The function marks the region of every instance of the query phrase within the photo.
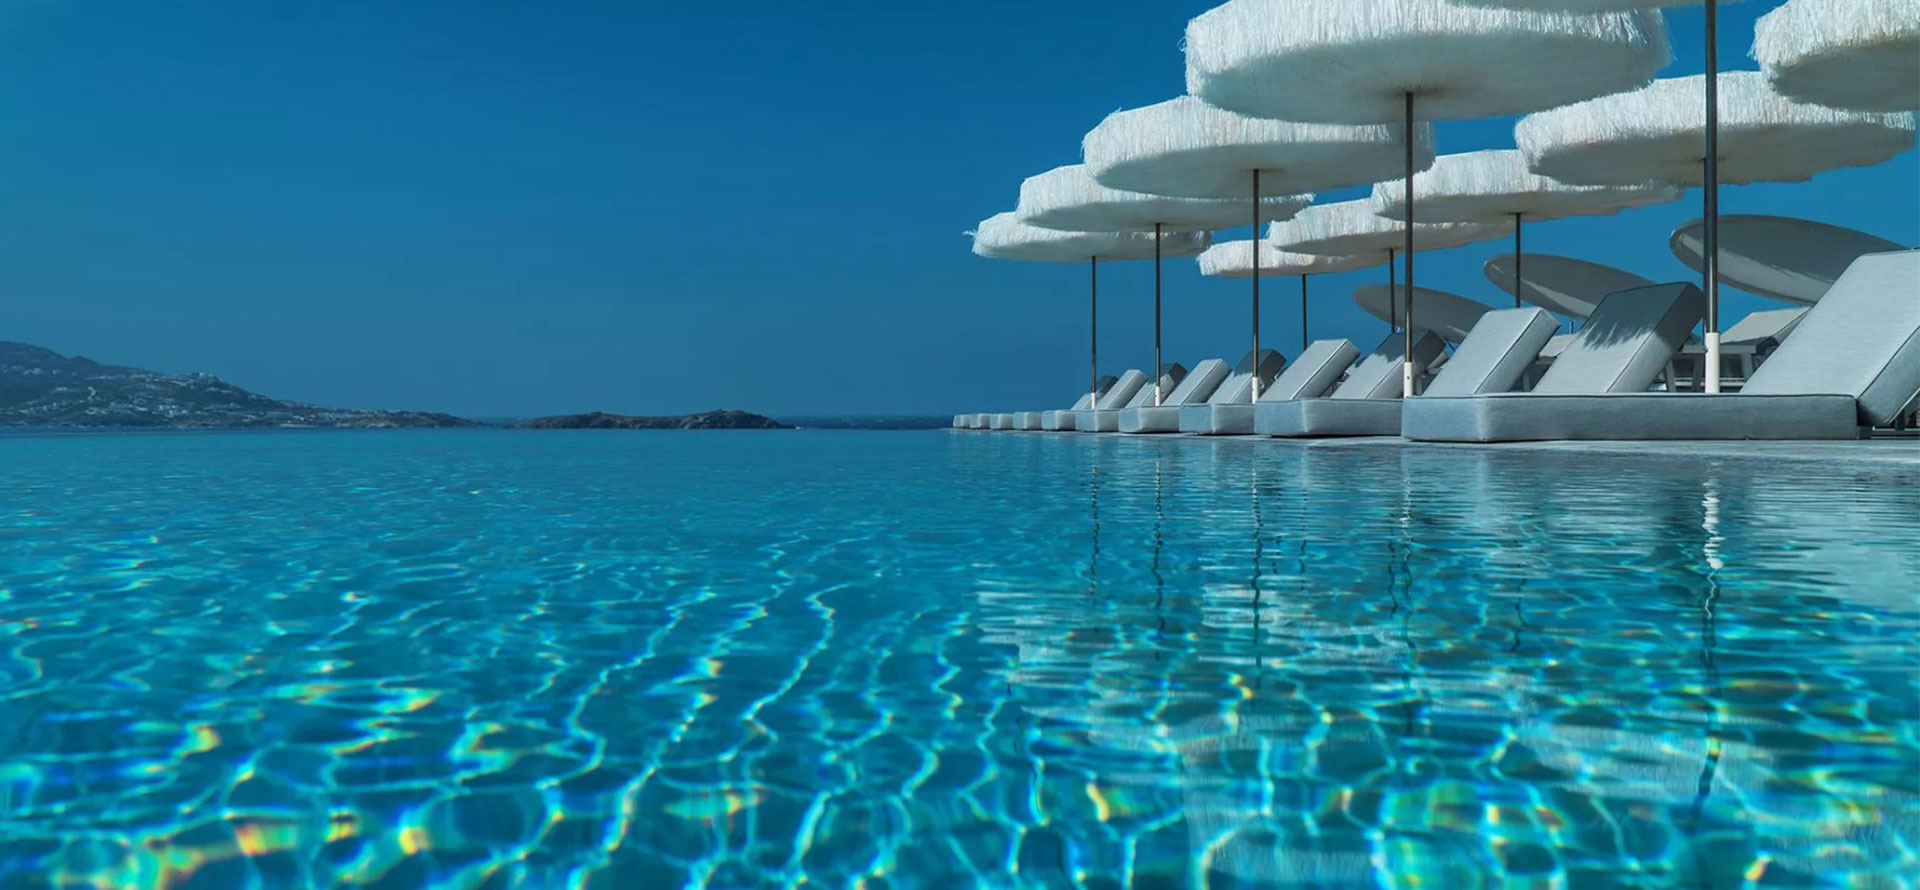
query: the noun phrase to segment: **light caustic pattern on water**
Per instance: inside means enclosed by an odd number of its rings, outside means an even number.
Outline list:
[[[932,433],[438,433],[36,437],[0,438],[0,887],[177,888],[1052,888],[1913,886],[1920,865],[1920,477],[1894,470],[1450,449]]]

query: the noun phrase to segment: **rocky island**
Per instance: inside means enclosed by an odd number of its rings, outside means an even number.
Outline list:
[[[0,427],[88,429],[351,428],[356,429],[470,427],[480,424],[459,417],[429,412],[337,409],[271,398],[250,392],[206,373],[168,374],[100,363],[80,356],[65,356],[45,348],[18,342],[0,341]]]
[[[768,417],[737,410],[721,410],[691,415],[655,417],[611,414],[599,412],[538,418],[514,424],[509,428],[518,429],[573,429],[674,430],[710,429],[749,430],[785,430],[794,428]]]

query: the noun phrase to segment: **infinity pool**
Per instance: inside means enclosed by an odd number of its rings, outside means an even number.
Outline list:
[[[1102,888],[1914,886],[1920,875],[1920,472],[1859,466],[1492,451],[949,433],[614,433],[407,432],[0,437],[0,887],[177,888]]]

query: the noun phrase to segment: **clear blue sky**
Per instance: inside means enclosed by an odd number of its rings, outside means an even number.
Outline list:
[[[158,370],[207,371],[268,394],[345,406],[421,408],[492,417],[595,409],[662,414],[730,406],[777,414],[1049,408],[1070,400],[1085,378],[1085,269],[978,260],[961,232],[1014,202],[1020,178],[1078,158],[1079,137],[1108,111],[1168,99],[1182,90],[1181,26],[1211,3],[1156,0],[976,0],[970,3],[413,0],[7,0],[0,24],[0,336]],[[1830,172],[1807,184],[1726,188],[1725,211],[1777,213],[1841,223],[1909,244],[1920,240],[1920,173],[1912,152],[1874,170]],[[1664,246],[1671,227],[1698,214],[1696,192],[1681,203],[1611,217],[1531,226],[1528,249],[1612,263],[1660,280],[1690,277]],[[1184,261],[1168,267],[1167,353],[1184,362],[1245,352],[1246,284],[1203,280]],[[1103,350],[1114,370],[1150,360],[1150,268],[1127,263],[1104,274]],[[1350,291],[1383,271],[1316,279],[1316,333],[1376,341],[1384,328],[1352,307]],[[1427,255],[1419,282],[1499,304],[1478,269],[1502,243]],[[1753,19],[1778,3],[1756,0],[1724,7],[1723,64],[1746,68]],[[1511,146],[1511,119],[1441,124],[1442,152]],[[1666,75],[1701,71],[1699,9],[1668,13],[1680,59]],[[1297,340],[1295,286],[1269,293],[1267,338],[1290,348]],[[1763,301],[1731,299],[1729,321]]]

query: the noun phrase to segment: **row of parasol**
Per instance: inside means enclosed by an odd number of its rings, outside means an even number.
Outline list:
[[[1101,261],[1155,259],[1154,367],[1161,367],[1161,260],[1207,252],[1215,229],[1271,224],[1264,243],[1220,245],[1214,268],[1250,267],[1252,347],[1259,354],[1262,276],[1300,275],[1304,341],[1307,276],[1403,263],[1406,285],[1389,284],[1389,309],[1411,355],[1418,326],[1416,254],[1513,235],[1515,295],[1526,290],[1522,233],[1525,223],[1617,211],[1679,199],[1682,187],[1702,187],[1706,391],[1720,390],[1718,185],[1804,181],[1827,169],[1875,165],[1915,146],[1914,109],[1920,109],[1920,0],[1790,0],[1758,21],[1753,51],[1762,71],[1718,72],[1717,0],[1706,0],[1706,75],[1655,80],[1672,56],[1660,7],[1699,4],[1702,0],[1234,0],[1192,19],[1186,30],[1187,96],[1110,115],[1082,140],[1083,163],[1058,168],[1023,182],[1016,210],[987,219],[974,231],[974,252],[986,257],[1090,264],[1094,389],[1098,391],[1098,267]],[[1433,121],[1521,115],[1512,149],[1437,155]],[[1372,184],[1369,198],[1314,207],[1314,193]],[[1403,393],[1415,395],[1415,366],[1404,363]]]

